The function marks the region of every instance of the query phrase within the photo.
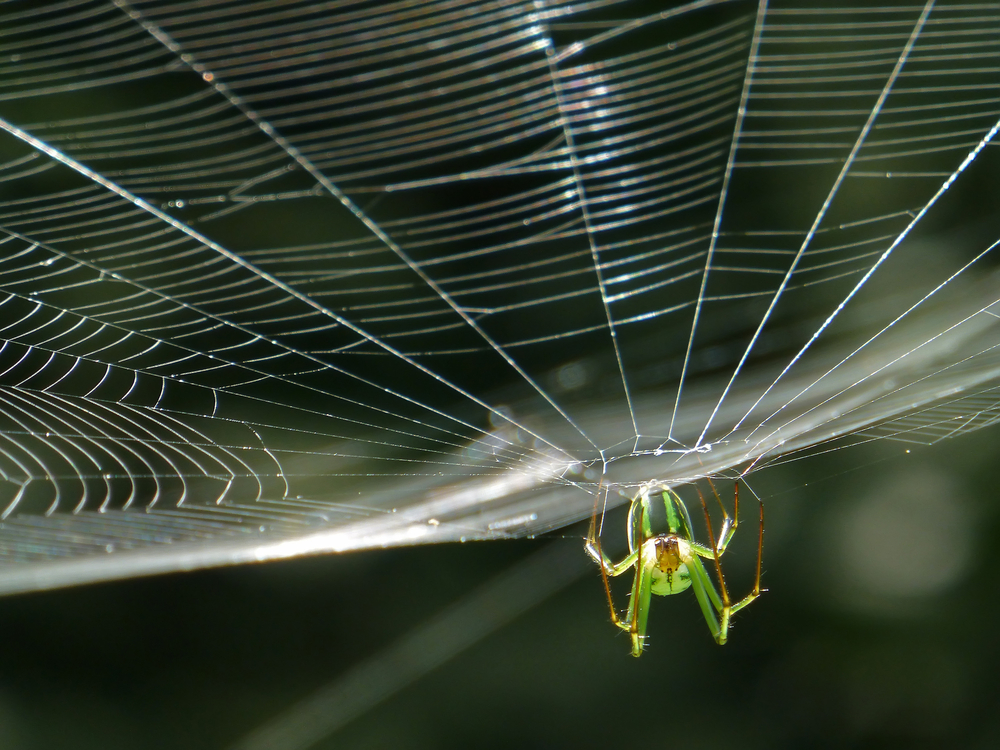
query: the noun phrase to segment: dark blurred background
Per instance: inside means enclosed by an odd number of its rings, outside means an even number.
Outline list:
[[[317,744],[317,748],[561,747],[662,746],[772,748],[819,747],[996,747],[998,698],[995,581],[1000,570],[994,465],[996,430],[985,430],[929,447],[882,440],[754,472],[748,482],[767,504],[763,597],[738,616],[727,646],[714,645],[691,593],[652,602],[649,649],[640,660],[629,657],[627,638],[610,624],[596,566],[562,591]],[[0,599],[0,623],[6,645],[0,653],[0,748],[226,748],[320,689],[545,543],[565,546],[565,556],[583,556],[581,527],[550,539],[380,551],[106,584]],[[751,586],[754,551],[753,505],[743,504],[745,521],[724,561],[731,588],[738,593]],[[609,516],[604,530],[610,547],[622,533],[622,516]],[[719,490],[728,499],[732,486],[723,479]],[[624,607],[627,582],[615,589]]]
[[[376,551],[118,582],[0,599],[0,747],[4,750],[189,748],[223,750],[340,679],[497,575],[550,544],[582,571],[571,584],[315,744],[316,748],[690,747],[695,748],[991,748],[999,746],[995,582],[1000,574],[996,477],[997,431],[993,427],[930,446],[883,440],[772,465],[748,476],[749,485],[765,502],[764,596],[738,616],[726,647],[715,646],[691,593],[652,602],[649,649],[641,659],[630,658],[628,638],[611,625],[598,570],[583,557],[583,525],[540,539]],[[984,168],[956,187],[928,231],[955,232],[955,226],[996,239],[992,190],[997,172]],[[756,540],[752,495],[745,490],[745,522],[724,561],[731,588],[738,597],[751,586]],[[624,543],[622,508],[604,524],[607,548]],[[723,498],[731,498],[731,482],[716,481]],[[628,580],[614,588],[624,608]]]

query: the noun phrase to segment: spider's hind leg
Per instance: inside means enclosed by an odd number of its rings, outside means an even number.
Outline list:
[[[727,546],[736,527],[735,521],[728,532],[724,531],[717,544],[710,516],[702,492],[698,492],[704,514],[709,536],[712,543],[712,553],[719,585],[719,603],[712,597],[712,603],[718,611],[718,630],[716,630],[706,603],[702,601],[704,597],[699,597],[699,601],[712,629],[714,637],[720,645],[726,642],[728,635],[728,628],[731,615],[743,608],[759,597],[762,591],[760,583],[764,521],[763,502],[758,498],[760,517],[756,574],[754,587],[750,593],[734,605],[731,601],[721,566],[720,556],[724,552],[723,541]],[[703,582],[708,592],[714,593],[714,587],[705,572]],[[734,509],[734,515],[738,513],[738,505]],[[738,504],[738,491],[737,489],[736,502]]]
[[[600,535],[597,530],[597,515],[600,502],[602,485],[599,485],[596,495],[588,533],[585,544],[585,551],[600,567],[606,597],[612,622],[621,629],[631,632],[633,619],[631,603],[628,616],[623,620],[618,614],[615,607],[608,578],[621,575],[636,565],[639,553],[636,549],[618,563],[613,563],[605,554],[601,546]]]
[[[764,529],[764,511],[762,502],[758,497],[759,509],[759,527],[758,550],[755,581],[754,586],[750,593],[732,607],[731,612],[736,612],[743,608],[757,598],[765,590],[761,588],[762,549]]]

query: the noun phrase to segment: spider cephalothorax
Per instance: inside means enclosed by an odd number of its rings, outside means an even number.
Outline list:
[[[690,545],[681,537],[670,534],[662,534],[644,541],[640,557],[640,565],[649,566],[651,578],[651,592],[662,596],[678,593],[690,587],[691,581],[687,565],[692,555]]]

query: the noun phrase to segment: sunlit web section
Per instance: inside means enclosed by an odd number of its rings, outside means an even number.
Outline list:
[[[849,435],[939,438],[994,422],[997,316],[992,247],[996,239],[996,73],[1000,16],[993,5],[933,3],[871,8],[809,2],[365,3],[124,2],[41,2],[7,8],[0,23],[0,545],[6,590],[332,550],[537,533],[588,514],[598,479],[627,496],[642,481],[677,482],[747,466]]]

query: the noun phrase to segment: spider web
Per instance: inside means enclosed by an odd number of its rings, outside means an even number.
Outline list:
[[[599,481],[619,501],[647,481],[673,483],[761,466],[797,451],[886,437],[931,442],[992,424],[1000,417],[1000,300],[994,264],[1000,55],[1000,6],[933,2],[885,7],[807,2],[331,2],[65,2],[0,5],[0,590],[13,591],[196,567],[381,546],[537,534],[589,515]]]

